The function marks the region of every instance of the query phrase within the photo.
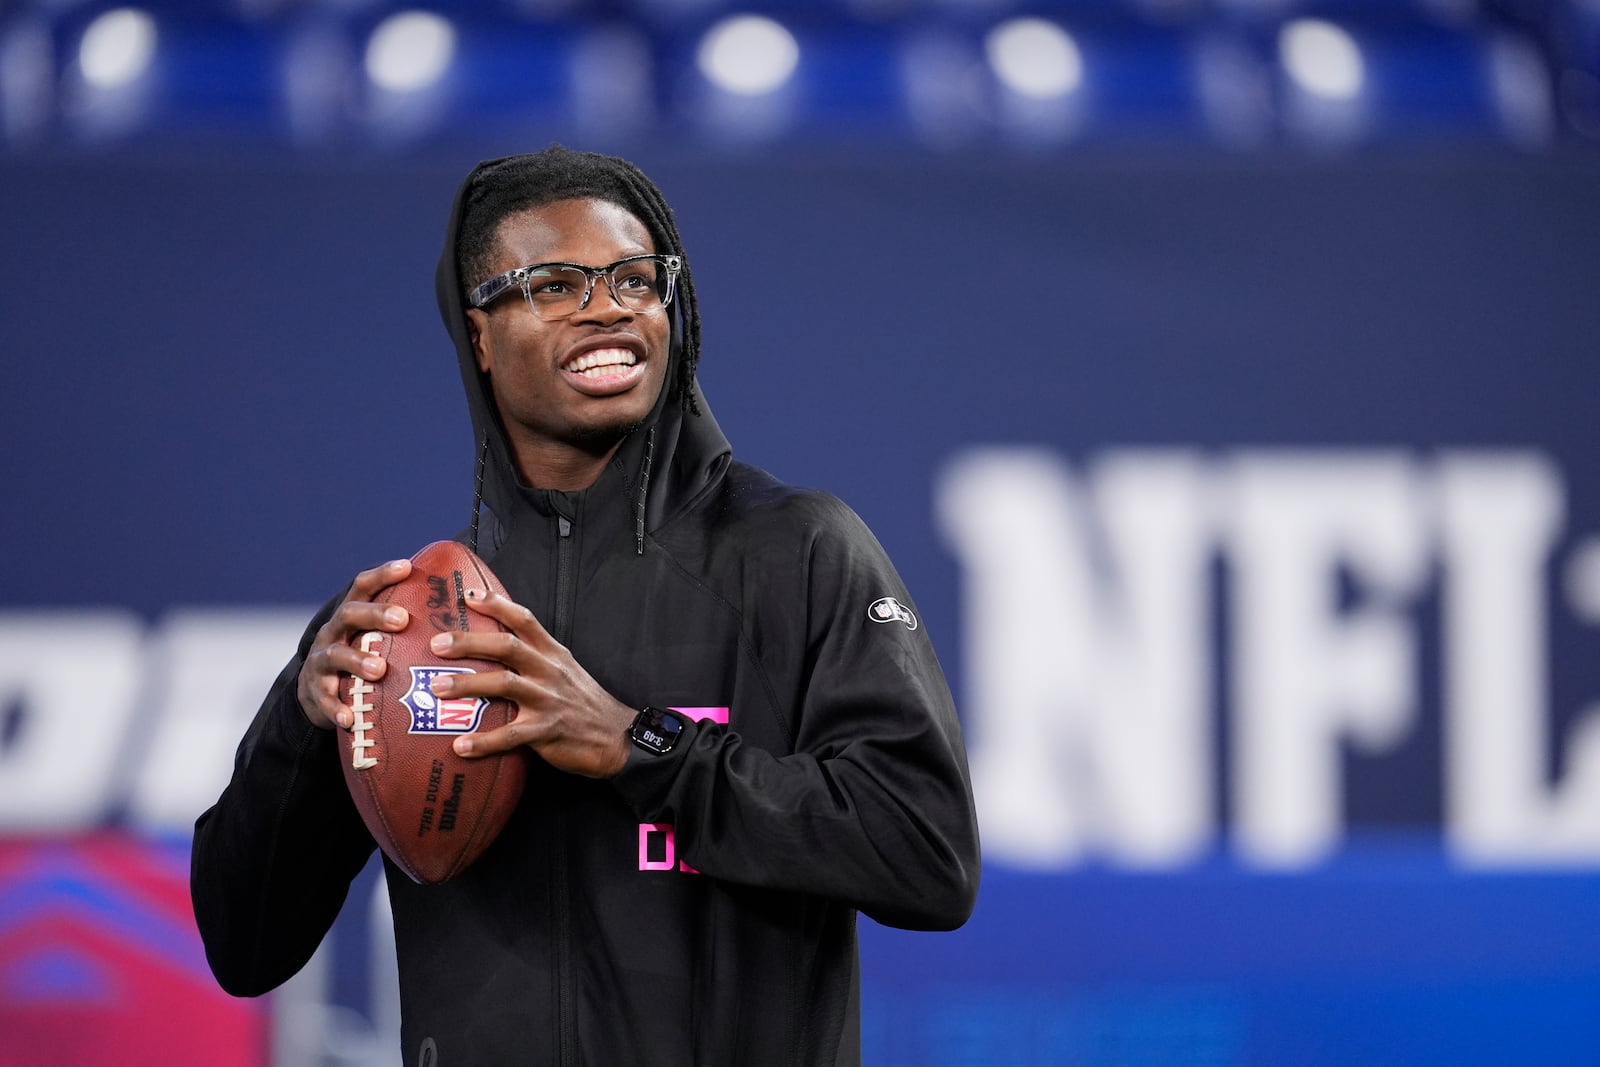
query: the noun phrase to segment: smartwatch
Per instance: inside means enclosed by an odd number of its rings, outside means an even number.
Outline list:
[[[664,755],[673,749],[684,730],[686,721],[683,716],[670,710],[646,706],[635,718],[628,732],[630,739],[635,746],[657,755]]]

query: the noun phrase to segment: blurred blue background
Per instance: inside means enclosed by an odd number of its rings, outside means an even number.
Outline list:
[[[5,575],[0,640],[0,1064],[136,1062],[349,1065],[394,1062],[396,1007],[382,887],[369,869],[317,960],[265,1002],[231,1001],[210,980],[187,909],[187,828],[225,783],[234,745],[313,607],[361,568],[451,534],[466,522],[473,455],[454,359],[433,305],[432,274],[453,187],[476,160],[559,142],[629,155],[657,180],[678,215],[706,318],[702,383],[738,454],[792,482],[831,489],[865,516],[904,573],[963,708],[985,841],[985,879],[975,918],[954,935],[904,934],[863,923],[863,1043],[870,1064],[1589,1064],[1600,1062],[1600,671],[1594,649],[1600,616],[1600,5],[1591,0],[923,0],[385,3],[358,1],[11,2],[0,4],[0,332],[13,382],[3,433]]]

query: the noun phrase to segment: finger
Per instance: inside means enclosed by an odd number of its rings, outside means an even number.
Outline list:
[[[504,700],[520,708],[540,706],[546,695],[522,675],[510,670],[480,671],[462,674],[436,674],[430,682],[431,691],[437,696],[463,698],[475,697],[491,700]]]
[[[516,710],[515,721],[493,730],[483,731],[456,739],[455,750],[462,755],[481,756],[506,751],[517,746],[542,741],[550,734],[550,718],[535,709],[549,707],[550,693],[529,679],[512,671],[482,671],[469,674],[436,676],[431,683],[434,693],[441,697],[474,697],[511,703]]]
[[[407,559],[390,560],[378,566],[361,572],[353,581],[347,600],[370,601],[379,592],[386,587],[402,580],[410,573],[413,564]]]
[[[347,640],[351,634],[376,630],[390,632],[397,632],[404,629],[409,621],[409,611],[398,605],[347,600],[339,606],[330,622],[340,635],[337,640]]]
[[[303,669],[297,693],[297,699],[307,717],[315,726],[325,729],[334,727],[349,728],[353,717],[339,699],[340,676],[336,674],[319,674],[307,662],[307,668]]]
[[[336,726],[348,729],[349,724],[344,720],[349,717],[347,712],[342,712],[338,702],[327,696],[318,685],[302,685],[296,695],[298,703],[311,723],[320,729],[330,729]]]
[[[339,700],[336,696],[323,698],[319,703],[318,708],[327,717],[340,729],[347,730],[352,728],[354,720],[354,713],[351,707]]]
[[[309,653],[302,669],[300,696],[302,705],[318,713],[326,720],[348,730],[354,720],[351,711],[342,698],[346,678],[353,677],[372,682],[382,678],[387,670],[387,663],[380,657],[364,653],[349,645],[340,643],[324,646]]]
[[[535,647],[554,640],[531,610],[501,594],[492,591],[485,593],[475,590],[468,590],[466,594],[470,608],[496,621],[519,636],[528,644]]]
[[[453,750],[460,756],[471,758],[480,758],[505,752],[527,745],[537,745],[549,731],[536,717],[520,714],[518,718],[511,723],[493,730],[458,737],[453,742]]]
[[[448,632],[436,634],[430,639],[429,648],[435,654],[445,658],[471,658],[497,661],[521,672],[536,669],[538,657],[517,634],[501,630],[465,632]]]
[[[384,605],[347,597],[318,631],[313,647],[319,647],[348,641],[354,634],[376,630],[397,633],[409,624],[409,611],[397,605]]]
[[[331,677],[336,682],[341,675],[358,676],[368,681],[375,681],[383,677],[387,670],[387,664],[383,657],[361,650],[349,644],[340,643],[325,646],[308,654],[306,665],[317,677]]]

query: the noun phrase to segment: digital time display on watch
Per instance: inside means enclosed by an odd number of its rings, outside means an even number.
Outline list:
[[[676,744],[684,729],[684,719],[672,711],[648,706],[639,712],[629,731],[630,738],[636,746],[658,755],[670,752]]]

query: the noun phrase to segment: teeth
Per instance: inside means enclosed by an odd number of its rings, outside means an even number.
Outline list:
[[[606,348],[587,352],[565,365],[568,371],[585,374],[586,377],[598,377],[602,375],[586,373],[600,368],[636,365],[637,357],[631,351],[620,348]]]

